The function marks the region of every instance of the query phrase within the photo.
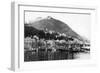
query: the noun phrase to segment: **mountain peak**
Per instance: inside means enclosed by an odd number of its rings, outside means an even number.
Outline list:
[[[54,19],[50,16],[47,16],[46,20],[47,19]]]
[[[74,37],[80,40],[83,40],[81,36],[75,32],[65,23],[60,20],[54,18],[50,16],[46,16],[48,17],[42,19],[39,17],[40,20],[30,24],[30,25],[27,26],[31,26],[39,30],[44,30],[45,28],[49,30],[57,32],[66,34],[66,35]]]

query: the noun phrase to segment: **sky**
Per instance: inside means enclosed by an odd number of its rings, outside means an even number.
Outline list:
[[[71,30],[73,30],[80,35],[88,39],[89,40],[90,40],[91,30],[90,28],[91,24],[91,15],[87,14],[78,14],[64,13],[56,13],[42,12],[25,12],[25,22],[30,23],[28,22],[33,22],[40,19],[45,18],[49,16],[53,17],[54,18],[64,22],[65,23],[71,28],[73,29]]]

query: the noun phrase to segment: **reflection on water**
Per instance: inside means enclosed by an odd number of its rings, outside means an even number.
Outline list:
[[[71,59],[89,59],[90,55],[90,53],[80,52],[64,51],[60,51],[52,52],[47,51],[49,52],[46,52],[42,51],[44,52],[40,51],[36,52],[28,51],[24,53],[24,61],[27,61],[25,62],[30,61],[40,61],[53,60],[58,60]]]

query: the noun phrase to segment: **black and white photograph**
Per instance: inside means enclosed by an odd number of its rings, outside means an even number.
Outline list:
[[[77,14],[79,13],[62,12],[58,12],[34,11],[24,11],[24,60],[25,62],[36,61],[41,61],[58,60],[66,60],[89,59],[90,57],[90,35],[91,15],[89,13],[85,13]]]

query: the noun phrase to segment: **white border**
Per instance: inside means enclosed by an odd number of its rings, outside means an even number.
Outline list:
[[[13,6],[12,11],[13,15],[12,20],[12,32],[13,30],[12,35],[13,38],[12,41],[13,39],[12,43],[13,47],[12,48],[12,56],[13,54],[11,61],[12,59],[11,69],[13,69],[15,71],[24,70],[39,69],[55,68],[56,67],[68,67],[79,66],[92,65],[96,64],[96,50],[94,40],[95,42],[94,36],[95,32],[94,32],[96,28],[94,28],[96,23],[95,20],[96,22],[95,18],[96,20],[96,8],[94,7],[79,6],[73,5],[69,5],[65,7],[53,6],[44,6],[36,5],[21,3],[15,2],[17,3],[12,3],[12,8]],[[28,10],[45,11],[64,12],[80,13],[86,13],[91,14],[91,30],[92,28],[91,33],[92,31],[91,38],[91,59],[89,60],[68,60],[54,61],[50,61],[34,62],[30,62],[24,63],[24,37],[23,32],[24,34],[24,10]]]

